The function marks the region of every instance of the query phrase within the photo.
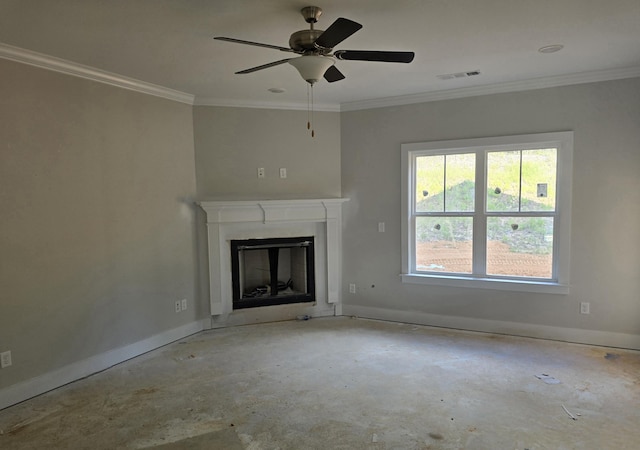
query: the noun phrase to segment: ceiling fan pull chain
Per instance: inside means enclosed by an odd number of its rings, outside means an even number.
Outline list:
[[[315,131],[313,126],[314,114],[314,92],[313,85],[312,83],[310,88],[311,90],[311,136],[315,138]]]
[[[310,88],[308,83],[307,85],[307,120],[308,118],[307,125],[307,126],[308,131],[311,127],[310,105]]]

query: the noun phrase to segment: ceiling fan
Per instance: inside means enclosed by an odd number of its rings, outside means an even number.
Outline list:
[[[335,66],[336,59],[340,60],[363,61],[374,61],[398,63],[410,63],[414,57],[414,52],[392,51],[339,50],[333,51],[334,47],[363,27],[361,24],[345,18],[338,18],[325,31],[314,29],[314,25],[322,13],[322,8],[314,6],[308,6],[301,9],[301,13],[305,21],[310,25],[310,29],[295,32],[290,36],[289,47],[285,47],[219,36],[213,39],[224,41],[269,48],[301,55],[296,57],[288,58],[236,72],[236,74],[246,74],[287,63],[293,65],[299,72],[303,79],[312,85],[322,77],[331,83],[346,78]]]

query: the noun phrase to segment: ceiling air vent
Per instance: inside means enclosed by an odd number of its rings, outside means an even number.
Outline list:
[[[461,78],[465,78],[473,76],[480,75],[480,71],[478,70],[473,70],[475,71],[470,71],[454,73],[439,75],[436,77],[442,80],[447,80]]]

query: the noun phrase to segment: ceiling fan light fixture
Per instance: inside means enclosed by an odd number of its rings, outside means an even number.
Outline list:
[[[329,56],[305,55],[300,57],[291,59],[288,62],[297,69],[303,79],[312,85],[322,78],[327,69],[335,64],[335,59]]]

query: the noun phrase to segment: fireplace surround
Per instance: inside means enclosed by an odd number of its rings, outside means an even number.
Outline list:
[[[309,199],[246,200],[208,200],[197,203],[206,213],[208,245],[208,259],[209,291],[212,326],[220,326],[274,320],[284,320],[300,314],[315,316],[341,315],[341,232],[342,204],[349,199],[342,198],[315,198]],[[314,283],[312,296],[291,303],[256,305],[246,308],[234,303],[234,289],[232,247],[236,241],[272,240],[286,242],[300,237],[313,238],[312,265]],[[281,281],[286,283],[290,280],[279,280],[276,273],[265,285]]]

